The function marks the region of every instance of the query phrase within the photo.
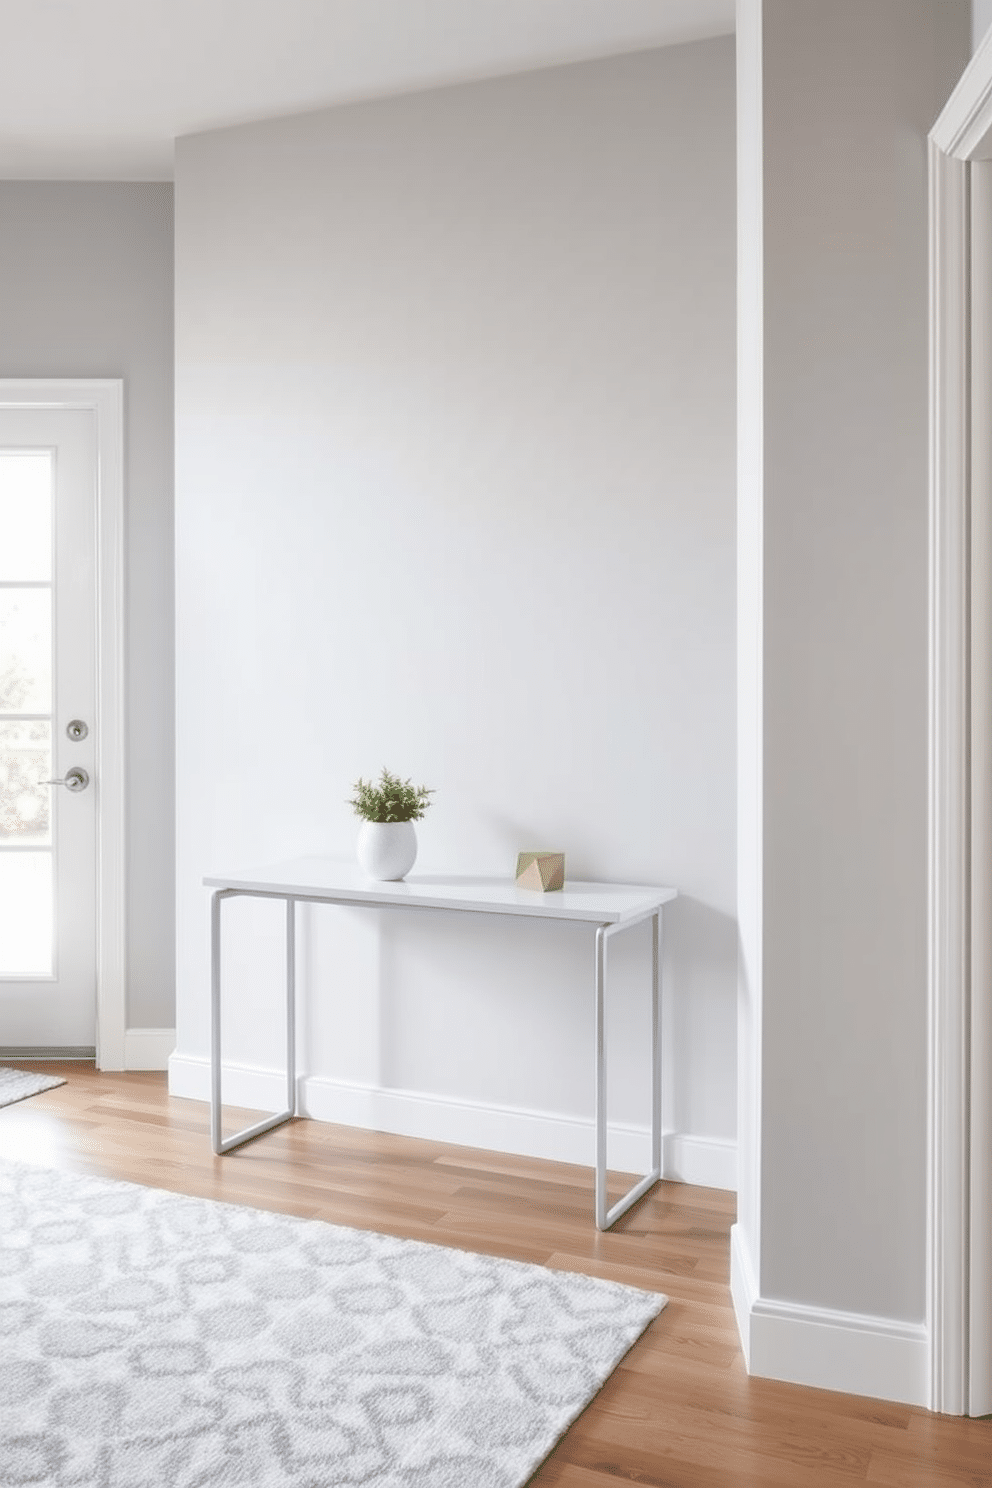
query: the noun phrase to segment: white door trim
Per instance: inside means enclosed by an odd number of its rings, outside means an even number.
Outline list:
[[[90,409],[95,414],[98,467],[97,492],[97,785],[97,955],[96,1062],[99,1069],[124,1069],[126,1014],[125,794],[126,778],[124,711],[124,495],[123,472],[123,382],[118,379],[0,379],[0,408]]]
[[[992,34],[977,51],[930,134],[930,690],[929,879],[928,1308],[931,1409],[956,1414],[988,1412],[987,1319],[983,1328],[971,1326],[971,1310],[990,1289],[992,1262],[988,1186],[972,1181],[992,1163],[992,1137],[980,1092],[989,1075],[972,1066],[974,1037],[988,1029],[992,1000],[987,932],[992,889],[992,827],[988,787],[992,774],[992,732],[982,701],[988,694],[990,579],[986,550],[990,499],[985,453],[973,436],[972,408],[987,413],[992,386],[983,337],[971,333],[978,302],[972,293],[973,257],[986,257],[984,214],[972,212],[974,162],[988,158],[992,139]]]
[[[990,417],[992,386],[992,160],[973,160],[970,164],[971,325],[970,528],[971,623],[970,628],[970,862],[971,872],[969,1078],[968,1269],[968,1412],[973,1415],[992,1414],[992,916],[989,895],[992,890],[992,702],[992,423]]]

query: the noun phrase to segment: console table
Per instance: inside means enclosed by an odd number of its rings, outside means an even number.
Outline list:
[[[519,888],[509,879],[414,874],[398,882],[369,882],[356,866],[339,860],[315,857],[293,860],[260,869],[205,877],[204,884],[214,890],[211,906],[211,1130],[214,1153],[221,1155],[297,1116],[295,1054],[296,1034],[295,905],[301,903],[499,915],[585,923],[595,926],[594,966],[595,1026],[595,1219],[598,1229],[606,1230],[659,1180],[662,1166],[661,1081],[662,907],[678,894],[674,888],[567,881],[561,891],[542,892]],[[284,900],[286,907],[286,1109],[225,1139],[222,1133],[221,1047],[221,905],[233,895]],[[652,1170],[610,1208],[607,1203],[607,1140],[605,1010],[608,966],[607,947],[612,937],[649,918],[652,922]]]

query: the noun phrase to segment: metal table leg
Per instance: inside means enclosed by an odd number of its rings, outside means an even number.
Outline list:
[[[214,1154],[221,1155],[296,1117],[295,1026],[295,899],[286,897],[286,1029],[287,1109],[225,1139],[222,1132],[221,981],[221,901],[243,891],[219,889],[213,893],[211,905],[211,1135]]]
[[[605,1022],[605,995],[607,964],[607,945],[610,935],[630,926],[601,925],[597,928],[595,959],[596,1039],[596,1098],[595,1103],[596,1137],[595,1211],[597,1229],[606,1231],[645,1194],[661,1177],[662,1161],[661,1070],[661,910],[652,914],[652,1169],[608,1210],[607,1205],[607,1090]]]

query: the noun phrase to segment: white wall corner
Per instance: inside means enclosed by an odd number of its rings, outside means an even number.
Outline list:
[[[683,1182],[695,1186],[715,1188],[733,1192],[737,1191],[738,1158],[736,1141],[702,1137],[684,1133],[670,1132],[664,1134],[663,1174],[666,1180]]]
[[[417,1138],[588,1166],[594,1164],[595,1130],[592,1119],[473,1103],[414,1091],[386,1089],[305,1075],[298,1080],[299,1113],[312,1119]],[[665,1136],[665,1177],[698,1186],[733,1189],[736,1179],[736,1143],[672,1133]],[[254,1109],[275,1111],[283,1108],[285,1084],[282,1072],[225,1064],[223,1074],[224,1102]],[[613,1124],[609,1128],[610,1164],[626,1172],[646,1172],[650,1167],[650,1130]],[[205,1101],[210,1098],[210,1065],[207,1059],[175,1053],[168,1060],[170,1094]]]
[[[731,1230],[731,1294],[747,1370],[749,1375],[912,1405],[927,1406],[929,1386],[929,1339],[926,1325],[810,1307],[760,1297],[745,1236],[740,1224]]]
[[[759,1297],[743,1233],[737,1224],[731,1232],[731,1292],[748,1373],[753,1376],[917,1406],[927,1406],[929,1386],[929,1339],[927,1325],[828,1310]]]
[[[124,1069],[129,1070],[150,1070],[163,1071],[169,1068],[169,1062],[176,1045],[176,1029],[139,1028],[126,1030],[124,1037]]]

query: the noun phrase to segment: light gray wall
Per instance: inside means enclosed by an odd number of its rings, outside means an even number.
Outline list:
[[[992,25],[992,0],[972,0],[972,52],[975,51]]]
[[[925,1315],[926,1192],[927,642],[927,132],[963,69],[969,45],[967,5],[917,0],[763,0],[763,171],[763,305],[753,366],[763,382],[750,458],[763,461],[760,549],[751,553],[750,591],[759,613],[740,617],[761,636],[760,664],[754,671],[763,740],[757,811],[742,808],[741,823],[762,836],[760,890],[739,889],[759,922],[742,927],[742,940],[760,943],[759,1015],[742,1025],[741,1062],[754,1071],[760,1120],[749,1128],[759,1148],[741,1153],[741,1203],[761,1297],[843,1312],[917,1322]]]
[[[351,782],[386,765],[438,788],[420,835],[419,869],[511,874],[520,847],[563,847],[571,877],[675,883],[683,894],[670,915],[666,1125],[705,1168],[707,1142],[732,1175],[735,1094],[734,687],[734,41],[721,39],[188,138],[177,146],[177,296],[178,1044],[172,1088],[200,1089],[208,1045],[205,871],[310,851],[352,856],[357,824],[344,802]],[[330,1081],[450,1100],[454,1140],[469,1102],[584,1118],[591,1116],[589,948],[582,934],[332,916],[311,916],[307,1068]],[[265,987],[240,938],[232,915],[230,1058],[245,1067],[274,1067],[275,1025],[264,1013]],[[643,1002],[633,957],[620,956],[615,1115],[635,1128],[646,1122]]]
[[[0,183],[0,377],[122,377],[125,391],[126,655],[128,782],[127,870],[129,964],[127,1026],[169,1028],[174,1024],[173,469],[173,192],[170,184]]]

